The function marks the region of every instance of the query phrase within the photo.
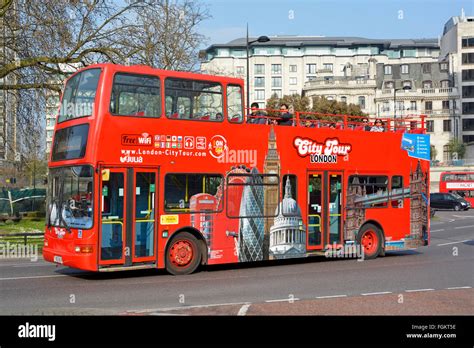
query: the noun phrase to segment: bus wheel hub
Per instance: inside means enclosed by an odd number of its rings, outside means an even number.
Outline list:
[[[187,241],[180,240],[180,241],[175,242],[171,248],[170,253],[171,259],[176,265],[180,266],[184,266],[188,264],[192,260],[193,256],[193,249],[191,244]]]

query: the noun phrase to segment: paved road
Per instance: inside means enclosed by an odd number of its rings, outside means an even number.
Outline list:
[[[52,265],[41,260],[34,262],[27,260],[0,260],[0,314],[7,314],[286,314],[337,314],[339,308],[343,314],[474,314],[474,248],[474,211],[461,212],[437,212],[436,219],[432,221],[432,238],[430,246],[415,250],[389,254],[385,257],[361,262],[354,259],[328,260],[324,258],[316,258],[273,264],[242,266],[213,266],[193,275],[177,277],[155,270],[106,274],[93,274]]]

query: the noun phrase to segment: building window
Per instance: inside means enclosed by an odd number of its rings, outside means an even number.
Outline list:
[[[316,64],[306,64],[306,74],[316,74]]]
[[[271,67],[271,71],[272,75],[281,75],[282,73],[282,65],[280,64],[272,64]]]
[[[474,131],[474,119],[463,119],[462,122],[462,130],[465,131]]]
[[[271,96],[273,97],[277,96],[275,97],[280,98],[282,97],[282,90],[280,89],[272,89]]]
[[[444,162],[447,162],[451,160],[451,156],[450,147],[449,145],[444,145],[443,148],[443,158]]]
[[[465,98],[474,98],[474,86],[462,86],[462,97]]]
[[[432,101],[426,101],[425,104],[425,110],[428,111],[432,111]]]
[[[385,84],[385,89],[393,89],[394,87],[394,82],[392,81],[386,81]]]
[[[422,85],[423,89],[432,89],[433,83],[432,85],[432,81],[426,80],[428,81],[423,81]]]
[[[432,133],[434,132],[434,120],[429,120],[427,121],[426,122],[426,128],[427,132]]]
[[[462,38],[462,48],[467,48],[474,47],[474,37],[469,37],[465,38]]]
[[[254,80],[254,86],[257,87],[265,87],[265,78],[263,77],[255,77]]]
[[[392,73],[392,66],[390,65],[385,65],[384,68],[384,74],[387,75],[391,75]]]
[[[297,85],[297,78],[295,77],[290,77],[289,80],[289,84],[292,85]]]
[[[443,131],[446,132],[451,132],[451,120],[443,120]]]
[[[358,105],[359,105],[361,109],[365,109],[365,97],[363,96],[359,96],[358,99]]]
[[[322,70],[326,72],[332,72],[333,70],[333,64],[329,63],[323,63],[323,68]]]
[[[297,90],[291,90],[289,91],[290,95],[298,95],[299,94]]]
[[[474,81],[474,69],[469,69],[465,70],[462,70],[462,80],[465,81]]]
[[[258,100],[265,100],[265,90],[255,90],[255,99]]]
[[[272,80],[271,87],[282,87],[282,78],[280,77],[272,77]]]
[[[402,86],[404,88],[411,89],[412,85],[411,81],[403,81]]]
[[[450,81],[448,80],[444,80],[440,81],[440,87],[443,88],[449,88],[450,86]]]
[[[356,82],[357,84],[361,84],[366,83],[366,81],[364,77],[359,76],[357,77],[356,78]]]
[[[410,101],[410,110],[417,110],[417,102],[415,101]]]
[[[449,100],[443,100],[442,103],[442,109],[445,110],[449,110]]]
[[[382,108],[382,112],[385,112],[390,111],[390,103],[387,101],[386,100],[383,104]]]
[[[403,65],[401,65],[401,73],[404,74],[409,74],[409,65],[405,64]]]
[[[463,53],[462,56],[462,64],[474,64],[474,52],[472,53]]]
[[[431,72],[431,64],[429,63],[426,63],[422,64],[422,70],[424,74],[430,74]]]
[[[263,64],[255,64],[254,67],[254,74],[256,75],[260,75],[265,74],[265,65]]]
[[[345,96],[341,96],[341,102],[345,104],[347,104],[347,97]]]
[[[236,69],[236,73],[239,75],[243,75],[244,73],[244,67],[242,66],[237,66]]]
[[[404,110],[404,102],[402,101],[397,101],[397,110]]]
[[[289,72],[291,72],[296,73],[297,71],[297,65],[289,65]]]
[[[462,113],[465,114],[474,114],[474,102],[463,102],[462,105]]]
[[[444,62],[440,63],[440,71],[448,71],[449,65],[447,62]]]
[[[463,135],[463,143],[467,143],[474,142],[474,135]]]

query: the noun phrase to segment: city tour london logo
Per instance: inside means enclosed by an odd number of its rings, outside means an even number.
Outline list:
[[[218,159],[225,155],[226,151],[228,150],[227,141],[224,136],[218,135],[214,135],[210,140],[208,146],[208,148],[210,155],[217,159]]]
[[[344,160],[348,160],[348,155],[352,148],[351,144],[340,143],[337,138],[328,138],[323,142],[318,142],[312,139],[296,137],[293,142],[293,146],[297,149],[299,156],[304,157],[309,156],[310,160],[310,163],[337,163],[338,157],[343,155]]]

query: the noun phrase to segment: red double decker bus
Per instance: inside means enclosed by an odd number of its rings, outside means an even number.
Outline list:
[[[148,268],[165,268],[172,274],[190,274],[201,264],[215,264],[292,258],[344,252],[360,248],[365,258],[376,258],[388,251],[419,247],[429,243],[429,136],[424,134],[424,120],[384,120],[383,131],[373,132],[356,117],[297,112],[292,114],[272,110],[258,114],[265,122],[255,122],[244,112],[242,79],[159,70],[148,67],[98,64],[79,71],[67,80],[56,125],[49,167],[49,190],[44,252],[45,260],[93,272]]]
[[[439,188],[439,192],[446,193],[454,193],[460,196],[472,204],[470,206],[474,205],[474,172],[466,171],[449,171],[447,172],[442,172],[440,176]]]

